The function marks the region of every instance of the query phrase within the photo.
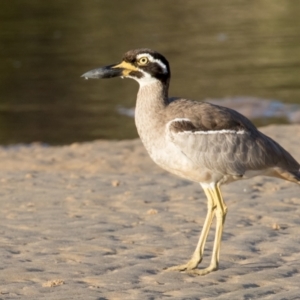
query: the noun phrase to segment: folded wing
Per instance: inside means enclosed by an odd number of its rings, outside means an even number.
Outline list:
[[[243,176],[245,172],[251,170],[256,171],[274,167],[282,167],[285,169],[297,170],[298,163],[293,159],[291,155],[278,144],[270,138],[259,132],[251,122],[237,112],[221,107],[205,103],[203,103],[202,112],[204,117],[193,120],[193,117],[186,116],[169,121],[166,126],[166,132],[168,139],[186,155],[191,160],[200,167],[202,166],[212,171],[226,175]],[[219,118],[213,118],[216,114]],[[189,116],[194,116],[190,112]]]

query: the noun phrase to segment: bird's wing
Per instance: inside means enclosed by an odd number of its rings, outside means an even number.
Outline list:
[[[267,137],[260,133],[248,119],[236,112],[208,104],[211,111],[202,111],[204,118],[194,118],[195,114],[191,114],[187,117],[172,119],[166,124],[166,137],[177,147],[195,164],[206,168],[215,172],[237,176],[242,176],[246,170],[259,170],[270,167],[275,166],[280,156],[280,146]],[[221,118],[219,121],[216,115]]]

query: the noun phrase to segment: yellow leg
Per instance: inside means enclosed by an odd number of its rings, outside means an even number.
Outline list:
[[[220,190],[218,185],[214,184],[206,185],[208,184],[202,184],[203,188],[208,200],[208,209],[206,217],[202,231],[196,248],[193,254],[191,259],[185,264],[168,268],[167,271],[186,271],[190,273],[200,275],[204,275],[218,269],[219,256],[220,250],[220,246],[223,228],[224,223],[227,210],[222,198]],[[216,213],[216,221],[217,221],[215,238],[211,263],[209,267],[201,270],[196,269],[200,262],[202,261],[204,249],[209,230],[214,216]]]
[[[216,229],[214,243],[212,256],[210,266],[204,269],[193,269],[188,272],[194,274],[199,275],[204,275],[209,273],[218,269],[219,265],[219,261],[220,249],[221,242],[223,230],[224,225],[227,212],[227,208],[224,202],[221,194],[219,185],[214,185],[211,189],[212,195],[214,202],[216,209],[215,207],[216,223]]]

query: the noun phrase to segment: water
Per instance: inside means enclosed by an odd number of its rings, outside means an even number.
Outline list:
[[[248,97],[271,99],[291,104],[300,104],[300,6],[298,1],[289,0],[283,1],[232,1],[210,0],[118,1],[96,0],[85,1],[57,0],[51,1],[26,0],[20,1],[0,1],[0,53],[1,57],[0,72],[0,144],[27,143],[37,141],[53,144],[65,144],[102,138],[109,139],[133,138],[137,136],[132,118],[118,114],[116,106],[133,107],[138,86],[134,81],[117,79],[84,81],[80,75],[89,70],[100,66],[119,62],[124,52],[134,48],[149,47],[162,52],[171,63],[172,73],[170,95],[202,100],[209,98]],[[261,123],[266,124],[270,119],[262,119]]]

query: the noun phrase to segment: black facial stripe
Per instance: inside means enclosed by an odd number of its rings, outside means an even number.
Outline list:
[[[136,71],[132,71],[129,73],[129,77],[130,76],[138,78],[142,78],[144,76],[142,72]]]
[[[165,74],[163,68],[158,64],[154,62],[150,62],[147,66],[141,67],[139,68],[141,68],[148,72],[149,73],[154,76],[156,75],[160,75],[161,73],[161,75]]]
[[[141,67],[140,68],[151,75],[151,76],[160,80],[161,81],[166,82],[170,75],[169,70],[166,74],[165,71],[159,64],[158,64],[154,62],[150,62],[147,66]],[[167,69],[168,71],[168,67],[166,64]]]

